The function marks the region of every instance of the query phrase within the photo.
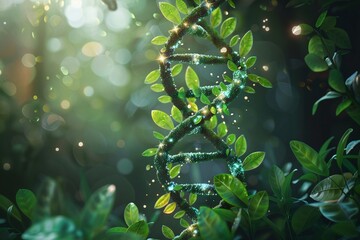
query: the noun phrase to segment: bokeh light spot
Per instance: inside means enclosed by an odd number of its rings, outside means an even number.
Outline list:
[[[104,52],[104,48],[101,43],[94,41],[90,41],[92,42],[87,42],[82,48],[82,52],[85,56],[90,57],[94,57],[99,55]]]
[[[127,175],[131,173],[133,171],[134,167],[132,161],[128,160],[130,159],[124,158],[120,160],[119,160],[117,164],[117,170],[122,174]]]
[[[22,61],[22,64],[26,67],[31,68],[35,66],[36,62],[36,58],[33,54],[27,53],[28,54],[24,54],[21,61]]]

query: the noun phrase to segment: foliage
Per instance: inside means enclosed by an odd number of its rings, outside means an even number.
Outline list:
[[[337,98],[340,98],[341,100],[336,109],[336,116],[346,111],[353,120],[358,124],[360,124],[360,105],[359,76],[357,70],[350,76],[346,78],[341,70],[342,57],[351,51],[351,43],[347,32],[343,29],[337,26],[337,18],[334,16],[329,16],[327,10],[324,10],[319,16],[313,26],[303,23],[293,28],[293,33],[296,35],[307,35],[311,37],[308,43],[308,53],[305,57],[305,61],[308,67],[314,72],[321,72],[328,71],[328,83],[331,89],[331,90],[313,104],[312,114],[316,113],[319,103],[325,100]],[[290,6],[295,5],[296,0],[289,3]],[[300,3],[305,1],[296,1]]]
[[[77,209],[73,212],[59,212],[58,206],[63,204],[62,199],[56,199],[56,183],[50,179],[46,179],[37,197],[31,190],[25,189],[19,189],[16,195],[16,205],[3,195],[0,195],[0,205],[1,209],[7,212],[7,217],[10,228],[4,228],[0,230],[9,232],[9,239],[14,239],[20,237],[27,240],[40,239],[134,239],[134,240],[147,238],[149,231],[148,223],[139,215],[139,211],[137,207],[134,203],[129,203],[124,210],[124,220],[127,227],[116,227],[108,228],[107,223],[112,208],[115,196],[115,185],[109,185],[104,186],[94,192],[85,203],[84,209],[79,210]],[[26,231],[22,231],[26,225]],[[65,207],[69,208],[69,204]]]

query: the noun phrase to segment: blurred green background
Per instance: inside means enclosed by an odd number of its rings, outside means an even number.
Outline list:
[[[156,197],[163,192],[157,182],[151,159],[142,157],[142,151],[158,144],[151,134],[153,130],[160,131],[151,120],[151,109],[161,109],[169,112],[171,105],[160,104],[157,99],[160,95],[151,91],[143,82],[148,72],[157,68],[156,60],[160,47],[151,46],[150,40],[157,35],[168,35],[167,31],[174,26],[162,18],[157,6],[159,1],[141,0],[120,0],[116,12],[109,11],[100,0],[0,0],[0,193],[13,199],[18,188],[29,188],[35,191],[45,176],[54,178],[67,196],[80,205],[84,199],[79,190],[84,182],[92,190],[109,183],[117,185],[116,211],[121,212],[127,203],[133,200],[150,218]],[[262,168],[248,174],[247,178],[250,188],[267,188],[260,182],[267,182],[263,172],[275,163],[281,166],[295,162],[288,145],[289,141],[295,139],[301,140],[318,149],[325,140],[334,135],[339,138],[346,128],[357,126],[344,114],[335,119],[334,106],[331,102],[321,105],[317,115],[311,117],[311,106],[328,88],[325,74],[311,74],[303,62],[307,49],[307,39],[294,36],[291,32],[292,27],[303,22],[312,24],[320,13],[318,1],[311,5],[296,9],[285,8],[287,1],[273,0],[246,0],[238,2],[236,9],[227,8],[229,15],[238,17],[238,33],[242,36],[249,28],[253,31],[255,40],[253,54],[258,56],[255,72],[267,77],[275,86],[270,90],[258,88],[256,95],[242,95],[229,107],[233,115],[226,120],[233,127],[232,131],[238,135],[243,134],[247,137],[250,151],[263,150],[267,155]],[[339,16],[339,24],[349,33],[354,49],[344,60],[343,70],[346,76],[358,69],[360,61],[358,41],[359,21],[353,8],[341,3],[338,8],[332,8],[330,14]],[[193,182],[210,180],[214,174],[227,170],[221,161],[183,167],[180,181]],[[188,37],[179,51],[188,52],[210,53],[214,50],[211,45]],[[221,66],[199,66],[195,67],[201,79],[216,83],[224,70]],[[200,138],[191,138],[180,143],[181,148],[204,152],[211,147]],[[360,134],[357,129],[353,136]]]

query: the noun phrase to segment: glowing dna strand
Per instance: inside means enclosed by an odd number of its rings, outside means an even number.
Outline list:
[[[193,163],[217,159],[223,159],[226,161],[231,174],[239,179],[244,180],[244,173],[242,160],[235,155],[233,150],[227,145],[225,141],[212,130],[206,127],[206,122],[213,116],[222,111],[228,111],[227,107],[238,95],[245,86],[246,80],[248,78],[247,69],[244,58],[240,57],[239,53],[235,52],[203,19],[214,10],[226,1],[224,0],[203,1],[199,6],[194,8],[190,14],[183,19],[181,23],[173,29],[162,51],[159,59],[160,75],[166,93],[171,97],[171,101],[181,112],[183,116],[183,121],[174,128],[170,132],[162,141],[159,145],[154,160],[154,164],[157,171],[158,180],[170,194],[172,199],[181,209],[185,211],[190,218],[196,221],[198,210],[190,205],[185,198],[181,197],[181,191],[203,195],[216,195],[213,184],[197,183],[199,184],[178,184],[173,181],[169,174],[168,164],[184,164]],[[179,91],[175,84],[171,71],[171,62],[184,62],[190,64],[226,64],[229,60],[236,65],[236,69],[233,73],[233,77],[232,82],[226,85],[224,83],[221,87],[215,86],[207,86],[191,89],[184,93]],[[177,54],[175,53],[180,41],[187,34],[191,34],[209,38],[223,56],[217,56],[198,54]],[[175,155],[169,153],[176,143],[184,137],[193,134],[202,134],[207,140],[211,142],[217,151],[207,153],[199,152],[180,153]],[[215,87],[220,91],[215,95],[214,99],[196,112],[189,108],[186,99],[188,97],[193,97],[199,99],[204,96],[211,96]],[[248,35],[251,39],[252,45],[252,35],[250,31]]]

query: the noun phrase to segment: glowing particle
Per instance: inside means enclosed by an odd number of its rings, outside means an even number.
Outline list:
[[[60,150],[59,146],[58,148],[57,146],[55,149],[56,152],[59,152]]]
[[[248,100],[248,96],[246,96],[245,95],[244,100]]]
[[[264,71],[268,71],[269,70],[269,66],[266,65],[262,66],[262,67]]]
[[[163,63],[165,61],[166,57],[162,55],[160,55],[157,60]]]
[[[64,101],[61,101],[60,105],[62,109],[66,110],[70,108],[71,104],[70,101],[66,100],[62,100]]]
[[[298,35],[300,35],[302,30],[300,25],[296,25],[298,26],[294,26],[292,29],[292,33],[297,36]]]
[[[80,141],[78,144],[79,147],[83,147],[84,145],[84,143]]]
[[[227,52],[227,48],[226,47],[222,47],[220,50],[221,53],[226,53]]]
[[[33,97],[33,100],[37,100],[38,98],[37,94],[36,96],[35,94]]]
[[[171,31],[175,33],[176,33],[180,30],[179,29],[176,25]]]
[[[147,205],[143,205],[144,210],[146,207],[147,209]]]
[[[116,188],[115,185],[111,184],[108,188],[109,189],[107,189],[109,193],[111,193],[115,192]]]
[[[268,31],[266,32],[270,31],[270,28],[269,27],[265,27],[265,31]]]
[[[11,168],[11,164],[9,163],[5,163],[3,164],[3,168],[5,171],[9,171]]]
[[[94,92],[94,88],[90,86],[86,86],[83,91],[84,95],[88,97],[89,97],[93,96]]]

